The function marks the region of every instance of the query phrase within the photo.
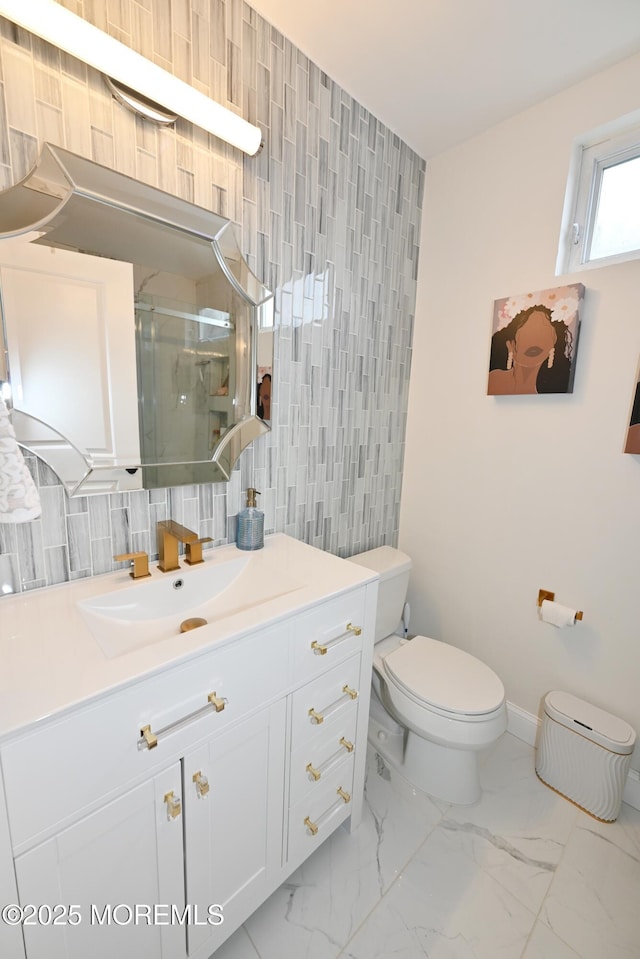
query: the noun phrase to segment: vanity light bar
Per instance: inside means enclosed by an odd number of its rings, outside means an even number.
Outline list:
[[[0,15],[57,47],[145,97],[249,154],[254,156],[261,147],[262,131],[181,80],[52,0],[0,0]]]

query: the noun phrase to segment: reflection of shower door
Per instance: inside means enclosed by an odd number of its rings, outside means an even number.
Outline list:
[[[194,308],[146,294],[136,306],[136,325],[142,462],[155,464],[186,463],[210,460],[217,440],[232,423],[235,382],[235,336],[228,315],[209,310],[206,318],[200,318]]]

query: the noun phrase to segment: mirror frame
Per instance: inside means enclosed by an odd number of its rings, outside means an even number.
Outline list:
[[[150,467],[164,472],[168,481],[153,484],[154,488],[229,480],[234,466],[243,449],[257,437],[269,431],[271,426],[257,415],[258,336],[261,329],[273,330],[273,295],[250,270],[239,248],[231,220],[47,142],[43,144],[37,163],[22,180],[0,193],[0,240],[37,232],[43,236],[37,242],[133,263],[137,260],[123,254],[122,245],[130,249],[144,238],[163,241],[167,238],[209,244],[215,261],[232,288],[250,308],[249,388],[249,412],[222,432],[210,459],[173,463],[119,462],[109,465],[97,464],[86,450],[81,449],[56,427],[16,407],[17,417],[11,416],[19,444],[46,461],[56,473],[45,452],[20,435],[20,419],[46,426],[77,455],[78,481],[64,483],[69,496],[132,489],[130,473]],[[78,216],[94,221],[119,215],[126,219],[126,228],[118,233],[118,250],[114,246],[112,233],[96,242],[73,238]],[[0,333],[0,386],[3,380],[10,384],[9,354],[3,312]],[[193,466],[193,477],[174,481],[185,466]]]

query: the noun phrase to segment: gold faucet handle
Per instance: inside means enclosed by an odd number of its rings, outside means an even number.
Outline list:
[[[195,565],[203,562],[202,547],[203,544],[214,541],[212,537],[203,537],[185,544],[185,563],[189,565]]]
[[[147,577],[151,575],[148,566],[148,556],[146,552],[141,551],[115,555],[113,558],[117,562],[125,562],[130,561],[131,565],[130,576],[135,579]]]

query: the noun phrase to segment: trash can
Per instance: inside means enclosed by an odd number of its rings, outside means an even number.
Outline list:
[[[566,692],[552,691],[544,697],[544,709],[535,765],[536,772],[541,781],[598,819],[607,822],[614,821],[618,816],[636,737],[636,733],[628,723]]]

